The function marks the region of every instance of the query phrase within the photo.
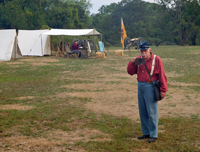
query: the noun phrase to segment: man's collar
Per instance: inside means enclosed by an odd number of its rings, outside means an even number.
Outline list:
[[[151,52],[150,51],[151,57],[152,60],[154,58],[154,54]]]
[[[151,57],[145,61],[153,60],[154,56],[152,52],[150,52]]]

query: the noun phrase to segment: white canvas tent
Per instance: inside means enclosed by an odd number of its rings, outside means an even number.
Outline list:
[[[45,33],[42,34],[45,35],[60,35],[75,36],[90,35],[101,35],[101,33],[100,33],[94,29],[51,29],[51,30]]]
[[[19,46],[23,56],[38,56],[51,55],[50,44],[50,36],[48,35],[43,35],[41,34],[50,31],[48,30],[19,30],[18,37],[19,42]]]
[[[42,34],[43,36],[48,35],[52,35],[57,36],[61,35],[70,36],[86,36],[91,35],[95,36],[96,35],[100,35],[101,37],[101,41],[102,39],[102,34],[97,31],[94,29],[51,29],[51,30],[47,32]],[[91,51],[89,43],[88,42],[89,49],[88,50],[91,54]]]
[[[19,49],[17,40],[16,31],[15,29],[9,29],[5,30],[0,30],[0,61],[10,61],[12,59],[21,58],[22,56],[20,49]]]

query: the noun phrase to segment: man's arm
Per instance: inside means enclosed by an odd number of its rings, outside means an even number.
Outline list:
[[[79,49],[79,45],[78,47],[76,43],[73,43],[72,48],[72,50],[76,50]]]
[[[165,96],[166,94],[166,91],[168,91],[167,79],[165,73],[164,67],[161,59],[159,59],[161,58],[157,56],[158,58],[158,63],[159,67],[158,65],[159,71],[159,75],[158,79],[160,83],[161,96],[162,100]]]
[[[137,74],[137,66],[135,62],[136,62],[136,57],[135,57],[128,63],[127,70],[128,74],[132,75]]]

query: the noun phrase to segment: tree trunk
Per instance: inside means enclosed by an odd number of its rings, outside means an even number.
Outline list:
[[[191,34],[191,31],[193,30],[187,30],[184,26],[179,32],[179,45],[184,46],[186,43],[188,39]]]
[[[192,45],[196,45],[196,39],[197,33],[195,33],[192,37],[191,35],[191,39]]]
[[[158,47],[163,41],[164,43],[165,39],[161,41],[155,46]]]

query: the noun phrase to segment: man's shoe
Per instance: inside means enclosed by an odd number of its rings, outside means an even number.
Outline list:
[[[138,137],[138,139],[146,139],[150,137],[150,135],[145,135]]]
[[[152,143],[156,141],[157,139],[158,138],[150,137],[148,140],[149,143]]]

